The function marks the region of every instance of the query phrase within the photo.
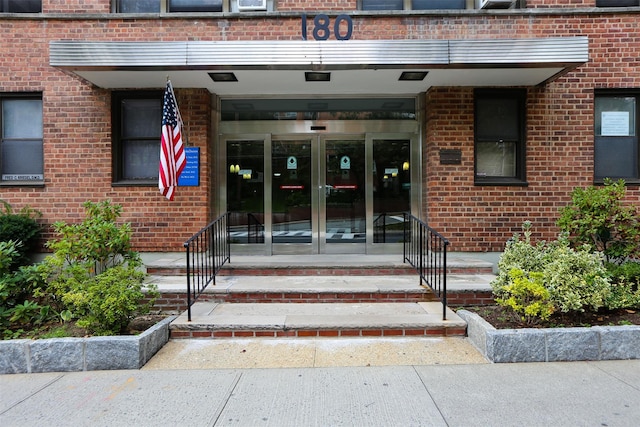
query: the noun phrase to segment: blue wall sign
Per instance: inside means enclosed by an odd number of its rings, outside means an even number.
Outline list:
[[[185,147],[186,161],[186,165],[178,180],[178,186],[199,186],[199,165],[200,167],[199,159],[200,147]]]

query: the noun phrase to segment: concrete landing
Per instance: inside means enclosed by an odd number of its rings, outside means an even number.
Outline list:
[[[373,338],[284,338],[276,339],[254,338],[239,338],[231,340],[217,340],[183,339],[169,341],[142,369],[147,370],[170,369],[181,370],[190,369],[301,368],[431,365],[485,364],[489,363],[475,347],[466,338],[458,337],[377,337]]]
[[[447,320],[442,320],[443,311],[442,304],[437,302],[371,303],[354,304],[350,303],[262,303],[254,304],[232,303],[215,303],[203,301],[195,303],[192,307],[192,321],[188,322],[186,312],[173,321],[170,327],[171,338],[222,338],[255,337],[360,337],[387,336],[465,336],[467,323],[447,307]]]
[[[280,292],[349,292],[362,293],[398,291],[409,292],[420,292],[419,280],[417,275],[399,275],[387,276],[282,276],[274,277],[252,276],[216,276],[216,285],[208,286],[204,292],[212,294],[238,292],[261,292],[265,293]],[[447,274],[447,291],[491,291],[490,283],[496,276],[488,274]],[[187,281],[185,276],[150,275],[147,281],[157,285],[160,292],[186,292]]]

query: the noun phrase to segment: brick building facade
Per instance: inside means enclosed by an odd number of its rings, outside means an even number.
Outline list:
[[[185,240],[216,216],[230,209],[231,187],[239,174],[229,174],[233,142],[266,141],[275,147],[277,141],[307,140],[324,148],[318,158],[329,158],[330,132],[340,141],[353,137],[363,141],[362,153],[369,153],[371,141],[410,141],[412,169],[401,187],[410,193],[409,209],[451,240],[452,251],[498,251],[526,219],[533,222],[537,238],[554,239],[559,208],[568,203],[572,188],[600,183],[607,175],[627,180],[629,201],[640,205],[639,126],[640,70],[640,8],[637,1],[541,0],[499,2],[500,9],[467,0],[457,9],[440,9],[442,3],[399,1],[400,10],[392,10],[397,2],[273,0],[265,2],[265,10],[238,10],[238,1],[164,1],[138,2],[161,8],[156,12],[126,12],[127,0],[31,0],[0,3],[0,100],[3,104],[0,197],[16,208],[28,205],[42,212],[45,225],[58,221],[75,221],[83,216],[83,201],[108,199],[123,206],[123,220],[132,222],[135,247],[141,251],[180,251]],[[150,142],[141,137],[132,143],[122,132],[128,111],[135,118],[136,99],[160,99],[167,76],[173,82],[189,146],[199,148],[198,185],[178,187],[174,202],[163,198],[156,185],[129,156],[140,155],[144,164],[158,164]],[[298,109],[297,120],[244,120],[239,110],[228,120],[224,107],[247,100],[321,100],[359,99],[351,121],[324,120],[321,113]],[[382,109],[384,128],[368,120],[353,124],[368,107],[367,99],[415,100],[415,109],[402,118]],[[256,216],[274,213],[273,218],[263,220],[269,238],[262,245],[275,243],[275,193],[286,186],[266,188],[275,178],[260,178],[254,167],[248,181],[265,194]],[[365,177],[362,224],[368,229],[381,212],[368,199],[382,191]],[[422,80],[387,83],[388,72],[423,71]],[[292,76],[309,72],[324,74],[330,81],[293,83]],[[326,63],[295,62],[316,52],[324,52]],[[491,112],[511,106],[519,111],[505,111],[504,130]],[[238,81],[220,83],[207,74],[233,75]],[[385,168],[385,181],[402,173],[397,166]],[[361,230],[368,248],[374,247],[370,231]],[[321,233],[329,229],[326,213],[321,213]],[[328,184],[328,177],[295,188]],[[357,131],[339,131],[344,123],[356,125]],[[302,136],[295,123],[312,125]],[[313,209],[327,206],[327,200],[310,203]],[[340,195],[356,185],[332,188]],[[365,56],[376,52],[381,59],[367,62]],[[188,11],[191,3],[212,9]],[[182,49],[188,50],[187,63],[180,63]],[[371,167],[364,165],[363,174],[371,175]],[[417,63],[414,54],[428,58]],[[37,11],[20,9],[23,3]]]

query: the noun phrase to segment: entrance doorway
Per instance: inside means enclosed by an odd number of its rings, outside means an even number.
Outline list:
[[[272,217],[271,226],[272,249],[274,253],[287,253],[292,250],[296,253],[365,253],[366,231],[365,138],[347,137],[304,136],[306,137],[276,137],[272,138],[271,163],[272,167],[271,194]]]
[[[226,184],[224,204],[230,215],[232,250],[241,253],[280,254],[364,253],[400,253],[402,249],[404,213],[414,211],[417,199],[419,175],[409,166],[416,156],[412,151],[414,134],[371,134],[272,134],[225,137],[223,143],[226,179],[220,179]]]

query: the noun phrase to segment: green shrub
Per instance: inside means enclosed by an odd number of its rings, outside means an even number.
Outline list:
[[[17,325],[38,324],[50,319],[53,315],[46,299],[36,297],[35,288],[39,285],[33,279],[31,266],[23,266],[13,272],[11,268],[15,264],[14,259],[20,257],[18,250],[19,243],[11,241],[0,242],[0,327],[5,330],[2,335],[12,337],[9,329]]]
[[[499,260],[497,277],[491,283],[494,294],[499,297],[503,296],[505,287],[510,285],[513,279],[509,276],[512,269],[522,270],[527,275],[531,272],[541,272],[549,261],[551,246],[543,241],[534,245],[531,241],[531,224],[528,220],[522,224],[523,234],[524,239],[517,233],[507,242],[506,247]]]
[[[572,193],[572,203],[561,210],[561,215],[557,223],[561,229],[569,234],[572,243],[577,246],[587,245],[592,252],[600,251],[604,253],[607,261],[620,263],[630,258],[640,258],[640,223],[638,219],[639,215],[635,207],[623,205],[622,201],[625,195],[625,184],[623,180],[616,181],[606,180],[604,186],[600,187],[576,188]]]
[[[566,312],[592,310],[597,310],[605,305],[610,293],[609,274],[604,266],[602,254],[589,252],[587,247],[575,250],[570,247],[567,239],[563,236],[557,241],[549,243],[543,242],[533,245],[530,239],[531,233],[531,223],[523,223],[524,241],[517,235],[508,243],[498,263],[499,273],[491,284],[497,300],[507,300],[511,297],[509,289],[513,289],[515,279],[512,275],[513,270],[522,272],[522,280],[526,279],[542,285],[549,291],[549,299],[555,311]]]
[[[53,295],[59,305],[58,310],[68,309],[73,317],[78,319],[78,325],[96,334],[115,334],[120,333],[132,317],[139,313],[147,312],[155,294],[155,287],[149,287],[148,292],[152,298],[150,304],[141,304],[146,295],[143,290],[146,273],[141,271],[142,264],[139,254],[131,249],[131,229],[129,224],[115,224],[121,213],[121,207],[105,201],[99,203],[85,202],[86,218],[79,224],[55,223],[54,228],[61,238],[47,244],[55,252],[46,258],[39,272],[47,281],[47,292]]]
[[[124,331],[134,314],[141,312],[148,312],[149,307],[140,303],[145,296],[141,289],[146,274],[131,265],[120,264],[109,268],[103,272],[82,282],[74,281],[70,288],[63,296],[63,301],[79,318],[77,325],[98,334],[105,335],[115,334]]]
[[[636,287],[640,286],[640,261],[627,261],[621,264],[607,263],[606,267],[615,281],[618,281],[637,285]]]
[[[628,261],[620,265],[609,263],[606,266],[611,275],[612,287],[612,291],[607,303],[607,307],[611,309],[628,308],[640,309],[640,262]]]
[[[30,264],[29,255],[36,249],[41,233],[42,226],[35,220],[42,215],[37,211],[27,207],[16,213],[12,209],[11,205],[4,201],[0,200],[0,205],[3,208],[0,214],[0,242],[12,241],[20,243],[16,247],[18,254],[13,260],[10,269],[16,269],[20,266]]]
[[[55,232],[62,236],[58,239],[48,242],[47,246],[54,252],[55,256],[69,264],[90,263],[90,267],[93,273],[98,273],[123,262],[140,264],[139,255],[131,249],[131,229],[130,224],[126,223],[118,225],[116,221],[121,215],[122,207],[118,205],[112,205],[109,200],[98,203],[89,201],[84,203],[86,211],[86,217],[80,224],[67,224],[63,222],[55,222],[54,227]]]
[[[550,294],[543,284],[543,274],[538,272],[531,272],[528,278],[522,270],[514,268],[509,271],[510,284],[504,287],[503,291],[504,297],[495,299],[497,303],[503,306],[511,308],[526,324],[535,324],[542,320],[548,320],[551,315],[554,311],[554,305],[550,299]]]
[[[569,247],[567,241],[566,244],[560,244],[554,247],[549,261],[543,271],[545,285],[549,290],[551,298],[559,311],[564,312],[578,311],[582,312],[586,310],[595,311],[605,306],[605,302],[609,295],[611,286],[608,274],[604,266],[604,261],[601,253],[592,253],[586,248],[575,250]]]

